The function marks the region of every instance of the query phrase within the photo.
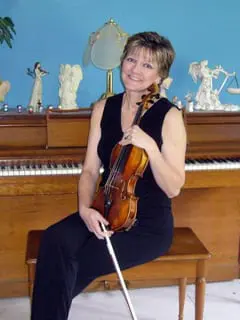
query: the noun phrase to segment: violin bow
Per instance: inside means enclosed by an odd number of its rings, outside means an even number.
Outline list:
[[[137,317],[134,309],[124,280],[113,248],[112,244],[108,235],[107,232],[105,225],[101,222],[100,225],[105,234],[105,238],[108,250],[111,257],[120,282],[121,286],[123,290],[124,297],[127,303],[132,319],[133,320],[137,320]],[[149,88],[150,93],[143,98],[143,105],[144,107],[148,105],[148,103],[154,103],[154,99],[159,99],[159,92],[158,94],[159,89],[158,85],[154,82]],[[106,210],[108,210],[110,205],[108,202],[104,208]]]
[[[131,302],[131,300],[124,280],[114,251],[112,244],[108,235],[107,236],[107,231],[105,226],[102,222],[101,224],[101,227],[105,234],[105,238],[107,247],[110,255],[111,257],[117,273],[119,280],[123,290],[125,300],[126,300],[128,306],[132,319],[133,320],[137,320],[137,317],[135,311]]]

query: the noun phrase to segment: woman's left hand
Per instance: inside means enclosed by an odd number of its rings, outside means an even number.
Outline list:
[[[147,152],[147,150],[154,142],[153,138],[151,137],[142,130],[139,126],[135,125],[125,131],[122,139],[119,143],[122,145],[126,145],[131,144],[137,147],[139,147],[145,149]]]

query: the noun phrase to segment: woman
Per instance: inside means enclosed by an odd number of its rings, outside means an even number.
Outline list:
[[[108,221],[98,212],[91,208],[101,165],[105,166],[101,184],[106,182],[109,172],[109,161],[113,146],[119,142],[123,145],[132,144],[145,150],[149,158],[149,163],[142,178],[138,180],[135,191],[139,199],[138,204],[137,221],[128,232],[116,232],[108,231],[121,268],[124,269],[147,262],[165,253],[170,247],[173,234],[173,219],[171,209],[171,198],[179,194],[180,190],[184,183],[184,167],[186,136],[181,112],[165,98],[161,98],[149,107],[143,116],[139,126],[131,126],[140,101],[143,94],[148,93],[148,88],[154,83],[161,85],[162,81],[167,77],[174,58],[174,51],[171,44],[168,40],[154,32],[143,32],[129,38],[124,50],[121,63],[121,73],[122,81],[125,87],[125,92],[96,103],[93,110],[90,129],[87,153],[79,184],[79,212],[69,216],[46,230],[42,241],[38,260],[32,307],[32,320],[67,319],[72,299],[84,289],[92,280],[101,275],[110,273],[115,271],[104,240],[105,233],[100,228],[100,222],[108,226]]]

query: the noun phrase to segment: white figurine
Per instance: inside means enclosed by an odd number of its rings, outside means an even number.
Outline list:
[[[77,107],[77,101],[76,103],[77,96],[77,92],[80,82],[83,78],[83,74],[80,65],[74,65],[72,66],[68,64],[65,65],[61,64],[60,66],[59,83],[60,81],[59,96],[59,105],[60,105],[62,109],[76,109]]]
[[[235,75],[235,73],[229,73],[224,70],[221,66],[216,66],[213,70],[208,67],[208,60],[203,60],[203,61],[191,63],[189,69],[189,73],[196,84],[198,78],[201,82],[198,91],[195,98],[196,104],[195,102],[194,109],[197,110],[203,110],[207,111],[218,110],[226,110],[230,109],[234,110],[236,106],[234,105],[229,105],[221,104],[219,97],[220,94],[229,77]],[[225,78],[222,84],[218,90],[213,88],[213,79],[218,79],[220,72],[224,74]]]
[[[208,67],[208,60],[204,60],[199,63],[195,62],[194,62],[190,64],[189,71],[195,83],[196,83],[198,79],[201,81],[198,91],[195,98],[196,102],[195,109],[198,110],[210,110],[215,108],[216,104],[220,104],[216,95],[216,93],[214,93],[212,80],[214,79],[212,78],[218,78],[218,77],[220,70],[218,67],[212,70]]]
[[[32,72],[29,68],[27,70],[27,74],[31,76],[35,79],[34,81],[31,98],[29,104],[29,106],[31,106],[33,110],[33,112],[38,112],[39,110],[39,108],[42,104],[42,77],[49,73],[41,68],[41,66],[39,62],[36,62],[34,66],[34,68]]]
[[[188,92],[186,96],[185,94],[186,106],[186,110],[189,112],[193,112],[194,110],[194,106],[192,98],[192,93],[190,92]]]
[[[163,97],[167,98],[167,94],[166,92],[169,88],[172,83],[173,79],[169,77],[165,79],[162,83],[160,87],[160,93],[161,97]]]
[[[8,92],[9,91],[11,86],[9,81],[1,81],[0,79],[0,102],[4,101],[5,97],[5,96]]]

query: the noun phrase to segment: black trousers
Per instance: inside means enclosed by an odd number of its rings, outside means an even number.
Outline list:
[[[78,213],[75,213],[48,228],[44,233],[41,242],[36,271],[32,303],[31,320],[67,320],[72,300],[78,294],[96,278],[101,275],[115,272],[115,269],[107,249],[105,240],[98,240],[93,233],[89,232]],[[147,262],[165,253],[168,249],[172,240],[172,234],[168,231],[172,229],[172,216],[169,214],[169,226],[165,224],[164,228],[159,232],[149,231],[149,227],[144,226],[140,223],[133,227],[130,231],[116,233],[110,238],[115,251],[121,270]]]

